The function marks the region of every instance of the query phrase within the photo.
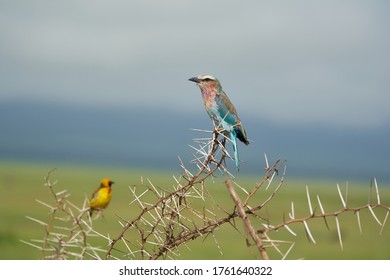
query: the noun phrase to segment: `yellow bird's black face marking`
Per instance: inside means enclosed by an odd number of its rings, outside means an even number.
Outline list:
[[[102,187],[111,187],[114,183],[111,179],[107,178],[103,178],[105,179],[102,179],[101,184]]]

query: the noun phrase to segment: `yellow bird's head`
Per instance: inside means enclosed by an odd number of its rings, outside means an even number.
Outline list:
[[[114,183],[111,179],[107,178],[103,178],[105,179],[102,179],[101,183],[101,187],[111,187],[112,183],[113,185]]]

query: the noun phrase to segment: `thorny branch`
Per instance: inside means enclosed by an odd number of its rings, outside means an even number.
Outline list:
[[[241,201],[234,188],[230,179],[226,179],[225,183],[231,195],[234,202],[237,207],[237,210],[240,217],[243,220],[244,224],[245,232],[249,233],[252,238],[255,242],[258,249],[261,255],[264,260],[268,260],[270,258],[269,257],[264,246],[263,247],[263,242],[261,238],[257,235],[244,209]]]
[[[66,190],[58,192],[55,192],[54,188],[57,182],[51,182],[50,177],[56,169],[50,170],[45,178],[45,186],[49,188],[51,196],[54,200],[54,206],[36,199],[36,201],[42,205],[50,209],[50,216],[48,222],[44,222],[27,216],[27,218],[36,222],[39,224],[44,226],[45,232],[41,247],[37,247],[42,251],[43,259],[66,259],[72,256],[81,259],[85,258],[89,247],[87,240],[87,236],[88,234],[83,225],[86,223],[82,218],[84,214],[88,210],[85,206],[81,209],[71,203],[68,199],[70,195]],[[73,252],[70,248],[80,248],[77,253]],[[24,242],[35,247],[38,246],[27,242],[23,241]]]
[[[45,228],[44,240],[34,240],[26,243],[41,250],[44,258],[63,259],[73,258],[84,259],[120,259],[124,258],[141,259],[179,258],[181,249],[189,247],[192,241],[200,237],[212,237],[221,253],[224,248],[219,247],[217,235],[222,225],[226,224],[241,232],[236,220],[240,218],[243,222],[243,236],[250,247],[249,235],[258,250],[256,258],[269,259],[268,251],[275,250],[284,260],[295,245],[292,241],[272,239],[272,234],[278,230],[285,229],[294,236],[296,235],[289,226],[293,224],[302,224],[310,241],[316,243],[309,226],[310,220],[322,218],[328,227],[326,218],[335,218],[340,244],[343,249],[340,225],[338,217],[347,212],[355,213],[361,231],[360,212],[366,210],[370,212],[376,222],[381,225],[382,232],[390,212],[390,207],[381,203],[377,182],[373,180],[370,190],[368,203],[358,207],[348,207],[348,189],[344,198],[338,186],[338,191],[343,208],[333,212],[326,212],[319,197],[317,199],[321,213],[316,213],[311,203],[309,190],[307,187],[307,197],[310,213],[304,217],[295,217],[294,205],[292,202],[289,218],[273,225],[267,211],[273,210],[268,204],[276,198],[283,185],[286,172],[286,162],[279,160],[270,165],[266,156],[266,169],[259,182],[251,188],[240,186],[226,167],[226,160],[232,159],[224,145],[230,141],[219,128],[213,131],[195,130],[199,132],[212,133],[211,139],[207,137],[195,139],[196,146],[190,146],[193,151],[193,159],[191,163],[197,168],[192,172],[179,157],[183,174],[179,177],[173,176],[175,181],[173,188],[156,186],[148,180],[146,184],[142,181],[141,186],[129,186],[131,201],[130,206],[138,208],[138,213],[131,210],[130,218],[118,217],[122,229],[112,238],[95,230],[91,219],[83,215],[88,211],[87,200],[82,207],[77,207],[69,201],[67,192],[54,192],[55,183],[51,183],[49,179],[53,171],[50,171],[44,181],[54,199],[54,204],[37,201],[48,208],[51,214],[47,222],[27,217]],[[218,170],[226,179],[225,184],[233,200],[233,204],[222,206],[216,203],[208,186],[216,177]],[[107,247],[93,246],[90,242],[90,237],[98,237],[109,242]],[[387,214],[382,222],[375,213],[376,209],[384,209]],[[286,251],[281,249],[281,244],[292,244]],[[376,193],[376,203],[371,202],[373,189]]]

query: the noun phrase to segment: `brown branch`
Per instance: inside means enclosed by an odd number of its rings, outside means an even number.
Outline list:
[[[66,235],[62,236],[62,238],[58,240],[58,246],[55,251],[57,254],[55,258],[59,259],[64,258],[60,255],[62,254],[61,248],[67,248],[62,245],[76,236],[80,233],[82,237],[82,246],[81,255],[83,258],[87,250],[84,250],[88,247],[87,240],[87,235],[82,225],[82,217],[85,212],[80,212],[78,216],[74,215],[70,208],[67,209],[66,205],[68,202],[67,200],[68,194],[64,191],[57,193],[53,190],[56,183],[52,183],[50,180],[51,174],[57,169],[55,168],[48,171],[48,174],[44,178],[45,184],[49,189],[52,196],[55,202],[55,206],[51,208],[51,213],[49,221],[45,227],[45,236],[44,236],[41,250],[44,258],[46,258],[45,254],[49,245],[49,238],[52,233],[52,229],[56,220],[56,216],[58,211],[62,212],[74,222],[71,228],[69,228],[69,232],[67,236]],[[68,240],[63,240],[66,236]],[[74,204],[68,203],[72,206]]]
[[[235,190],[230,179],[228,179],[224,181],[237,208],[239,215],[243,221],[244,225],[244,227],[246,230],[250,235],[255,242],[258,249],[261,255],[264,260],[269,260],[269,256],[268,255],[261,239],[256,233],[243,207],[242,203]]]
[[[377,208],[381,208],[386,210],[390,212],[390,207],[386,205],[380,204],[367,204],[362,206],[356,207],[344,208],[341,210],[330,213],[326,213],[316,214],[314,213],[308,216],[300,218],[296,218],[284,221],[281,223],[275,226],[263,228],[258,229],[257,232],[260,233],[266,233],[279,230],[279,229],[294,223],[302,223],[309,220],[314,219],[330,217],[337,217],[343,213],[346,212],[353,212],[355,213],[360,211],[364,209],[368,209],[370,207],[373,209]]]
[[[217,170],[222,164],[225,158],[225,153],[222,153],[221,158],[217,161],[214,157],[215,153],[221,144],[224,145],[226,140],[224,138],[220,144],[218,139],[219,133],[216,129],[213,134],[213,138],[211,142],[211,146],[210,151],[206,158],[204,163],[196,174],[192,176],[187,178],[187,184],[168,194],[159,198],[154,204],[148,207],[144,207],[141,212],[137,217],[130,221],[125,224],[120,233],[116,238],[110,240],[110,244],[108,249],[105,255],[105,259],[108,259],[116,243],[122,239],[126,231],[140,220],[147,213],[154,210],[160,208],[158,207],[164,208],[166,204],[166,201],[182,196],[181,194],[185,194],[188,190],[198,184],[203,182]],[[164,245],[163,253],[164,252],[172,247],[171,241]],[[216,166],[210,170],[206,172],[205,171],[210,163],[215,163]],[[190,174],[185,168],[182,163],[183,170],[184,168],[186,175]],[[173,239],[173,244],[176,244],[177,240]],[[159,257],[163,254],[158,254]],[[201,177],[202,173],[204,175]]]

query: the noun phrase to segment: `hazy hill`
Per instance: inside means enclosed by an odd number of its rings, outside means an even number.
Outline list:
[[[191,131],[190,128],[211,129],[211,123],[205,113],[200,116],[173,113],[168,110],[157,111],[144,109],[87,108],[48,104],[11,102],[0,104],[0,159],[11,159],[41,161],[62,161],[86,164],[102,164],[161,168],[178,171],[178,155],[185,161],[191,160],[191,151],[187,144],[192,144],[192,139],[207,136],[198,132]],[[244,161],[240,173],[252,173],[261,170],[264,166],[263,154],[267,153],[270,160],[280,158],[288,160],[288,175],[293,176],[318,177],[331,177],[343,180],[363,179],[369,181],[374,175],[380,180],[390,180],[390,150],[388,146],[390,142],[390,127],[357,130],[352,128],[344,129],[320,126],[301,126],[289,127],[253,119],[248,115],[240,114],[252,143],[248,147],[239,144],[240,157]]]

